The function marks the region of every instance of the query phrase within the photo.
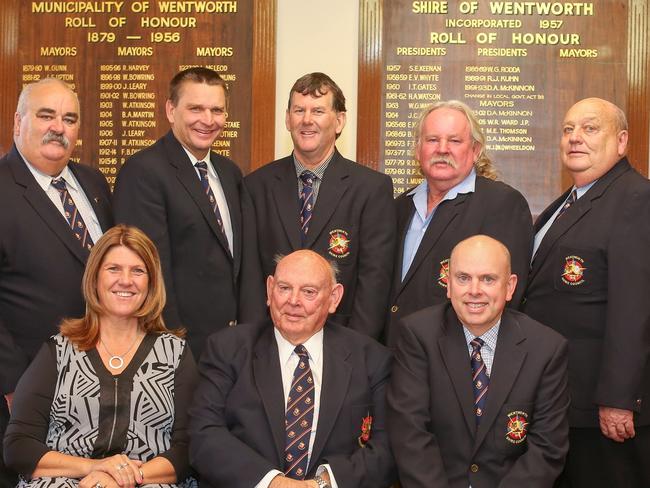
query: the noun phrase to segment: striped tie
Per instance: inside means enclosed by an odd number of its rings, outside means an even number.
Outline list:
[[[313,209],[314,200],[313,189],[313,184],[316,176],[313,172],[306,170],[301,173],[300,178],[302,180],[303,186],[300,196],[300,204],[301,210],[300,214],[301,236],[303,247],[305,244]]]
[[[307,472],[309,455],[309,447],[312,430],[315,397],[314,388],[314,382],[309,363],[308,353],[303,345],[297,345],[294,351],[299,357],[299,361],[295,371],[287,402],[285,426],[286,430],[286,441],[284,474],[292,479],[303,480]]]
[[[195,164],[198,170],[201,178],[201,183],[204,191],[208,198],[210,204],[216,217],[218,225],[223,235],[225,236],[225,231],[221,215],[217,201],[211,188],[209,184],[207,163],[204,161],[199,161]]]
[[[475,338],[469,343],[472,347],[471,360],[473,389],[475,401],[475,409],[476,423],[478,425],[484,412],[489,384],[489,378],[486,367],[481,354],[481,348],[484,344],[483,340],[479,338]]]
[[[62,177],[51,179],[51,185],[59,191],[60,197],[63,205],[65,217],[69,224],[74,234],[79,241],[82,247],[90,250],[94,244],[83,219],[76,206],[71,196],[68,191],[65,179]]]

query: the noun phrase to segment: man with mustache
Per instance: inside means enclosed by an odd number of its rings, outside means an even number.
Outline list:
[[[650,394],[650,229],[650,182],[631,167],[626,155],[628,136],[626,116],[621,109],[608,101],[589,97],[573,105],[565,115],[560,145],[560,159],[573,184],[540,215],[535,225],[535,247],[524,305],[527,314],[558,331],[569,340],[570,446],[566,468],[559,485],[563,487],[650,487],[650,408],[647,404]]]
[[[506,184],[496,181],[496,170],[485,152],[485,138],[471,109],[462,102],[451,100],[436,103],[425,109],[413,131],[415,141],[414,154],[425,180],[419,186],[405,192],[396,199],[397,219],[397,246],[386,337],[387,344],[393,347],[397,336],[398,321],[403,317],[425,307],[446,301],[450,253],[453,247],[462,240],[475,234],[484,234],[499,240],[510,250],[513,271],[518,277],[517,287],[509,305],[518,308],[526,282],[532,246],[532,219],[527,202],[519,192]]]
[[[264,278],[273,274],[275,267],[274,256],[279,253],[286,254],[299,249],[310,249],[339,263],[341,282],[347,291],[332,320],[377,339],[383,330],[392,270],[392,259],[395,241],[395,219],[391,178],[343,157],[336,148],[335,144],[345,125],[346,119],[345,97],[337,84],[326,74],[317,72],[304,75],[296,81],[290,91],[285,120],[286,128],[291,134],[294,149],[291,155],[268,164],[246,177],[245,183],[253,204],[246,219],[253,233],[245,239],[244,276],[248,298],[252,299],[251,306],[243,307],[249,314],[252,309],[264,311]]]
[[[236,324],[237,314],[239,272],[241,260],[242,226],[240,200],[242,173],[233,161],[211,151],[212,145],[222,132],[227,120],[228,95],[226,82],[213,70],[201,67],[192,67],[177,73],[170,82],[166,111],[171,130],[154,144],[130,157],[118,174],[114,195],[115,216],[118,222],[139,227],[153,240],[159,250],[167,295],[164,317],[169,328],[186,327],[189,344],[195,357],[199,357],[203,345],[211,333]]]
[[[10,152],[0,160],[0,286],[0,390],[7,402],[0,402],[0,437],[4,432],[13,391],[19,378],[44,341],[57,332],[57,326],[64,317],[83,315],[85,307],[81,291],[81,280],[90,248],[113,223],[110,202],[110,191],[105,179],[99,171],[86,165],[74,163],[70,159],[78,138],[80,119],[79,103],[76,95],[66,83],[56,79],[47,78],[25,87],[19,97],[13,126],[14,144]],[[11,477],[0,462],[0,476]]]

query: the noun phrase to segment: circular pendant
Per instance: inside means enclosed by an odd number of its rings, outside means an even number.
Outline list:
[[[117,370],[122,368],[124,364],[124,360],[119,356],[111,356],[109,359],[109,363],[108,363],[110,368],[113,369]],[[118,365],[116,365],[112,362],[116,361]]]

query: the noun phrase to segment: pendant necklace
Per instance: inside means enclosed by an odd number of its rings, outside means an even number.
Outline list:
[[[110,357],[108,363],[109,367],[114,370],[118,370],[122,368],[124,364],[124,357],[132,350],[139,338],[137,333],[135,339],[127,351],[121,355],[116,355],[110,352],[100,337],[99,341],[101,345],[102,345],[106,352]],[[118,364],[114,364],[115,361]]]

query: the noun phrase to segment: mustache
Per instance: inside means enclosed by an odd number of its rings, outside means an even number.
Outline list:
[[[443,162],[449,166],[455,169],[459,168],[457,164],[451,157],[447,156],[433,156],[428,162],[428,164],[431,165]]]
[[[60,143],[65,149],[68,149],[70,142],[68,138],[63,134],[59,134],[52,131],[48,131],[43,138],[42,143],[45,145],[52,141]]]

